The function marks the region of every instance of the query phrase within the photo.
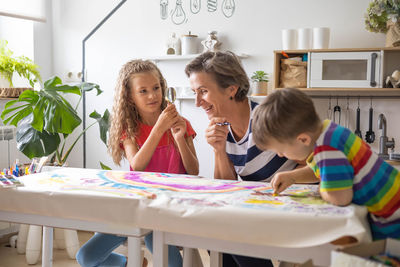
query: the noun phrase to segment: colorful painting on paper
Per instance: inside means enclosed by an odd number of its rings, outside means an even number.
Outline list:
[[[274,197],[272,187],[267,183],[206,179],[193,176],[161,173],[137,172],[86,170],[72,168],[38,174],[37,179],[30,179],[25,182],[36,183],[42,187],[48,186],[52,188],[56,187],[63,191],[85,192],[86,193],[138,198],[156,199],[160,196],[167,197],[172,205],[181,205],[215,207],[233,206],[243,208],[280,211],[289,211],[301,213],[328,214],[329,215],[353,213],[353,208],[341,208],[328,204],[320,198],[317,185],[294,185],[290,187],[282,194]]]

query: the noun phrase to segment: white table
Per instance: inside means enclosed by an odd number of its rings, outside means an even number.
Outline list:
[[[108,171],[66,168],[60,170],[24,177],[25,187],[0,191],[0,220],[2,220],[64,228],[88,230],[129,236],[130,243],[138,243],[138,238],[148,232],[139,229],[152,229],[154,233],[154,266],[166,266],[166,244],[171,244],[195,248],[199,247],[218,252],[226,252],[257,257],[270,258],[300,262],[311,257],[318,264],[324,265],[329,258],[329,253],[334,247],[330,242],[344,236],[350,235],[362,241],[368,241],[370,237],[366,219],[366,208],[357,206],[338,207],[327,204],[318,197],[317,186],[294,186],[278,197],[272,197],[270,184],[265,183],[228,181],[201,179],[192,176],[151,173]],[[217,266],[219,253],[212,253],[212,266]],[[141,259],[137,255],[129,257],[129,266],[136,266],[137,262],[133,264],[130,259]],[[44,261],[52,255],[47,244]],[[45,233],[50,236],[50,231],[46,227]],[[47,238],[46,244],[50,243],[51,238]]]
[[[60,217],[32,214],[4,211],[0,210],[0,221],[5,221],[26,224],[43,226],[42,264],[43,267],[52,267],[53,233],[53,228],[58,228],[73,229],[87,231],[93,231],[112,234],[128,236],[128,267],[141,266],[141,238],[151,231],[139,228],[125,229],[116,229],[112,227],[106,222],[91,222],[80,220],[68,219]]]
[[[119,221],[118,216],[123,216],[129,208],[129,204],[126,209],[112,209],[113,203],[120,205],[121,199],[115,199],[105,196],[81,194],[74,194],[68,191],[64,192],[59,190],[59,186],[53,185],[54,186],[36,184],[35,179],[30,180],[32,176],[27,176],[22,179],[27,186],[11,189],[0,189],[0,221],[12,222],[26,224],[43,226],[42,267],[52,267],[53,228],[60,228],[99,232],[120,235],[128,236],[128,266],[131,267],[141,266],[141,238],[150,232],[150,230],[142,229],[128,223]],[[105,212],[104,216],[98,216],[92,217],[91,213],[95,211],[102,202],[98,202],[99,198],[106,202],[110,202],[111,209]],[[46,177],[47,173],[35,174],[39,177]],[[82,170],[75,169],[74,175]],[[69,172],[69,167],[63,170]],[[53,172],[61,172],[61,170],[57,170]],[[108,211],[112,211],[111,215]]]

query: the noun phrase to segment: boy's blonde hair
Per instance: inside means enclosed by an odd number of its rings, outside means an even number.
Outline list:
[[[140,115],[135,104],[131,100],[131,96],[130,79],[136,74],[141,73],[152,72],[156,73],[159,78],[159,80],[162,92],[162,99],[161,110],[164,110],[167,105],[165,98],[165,92],[167,85],[165,79],[156,65],[152,61],[138,59],[130,61],[123,65],[120,71],[115,88],[115,92],[113,106],[113,111],[111,117],[109,136],[108,149],[112,157],[115,164],[119,165],[122,159],[125,155],[124,150],[120,147],[122,134],[124,133],[127,138],[134,138],[137,134],[138,128],[138,124],[141,120]]]
[[[250,87],[248,78],[237,56],[233,53],[228,51],[224,52],[219,51],[217,52],[213,52],[209,51],[201,54],[187,64],[185,68],[185,73],[189,78],[192,73],[201,72],[205,72],[213,75],[217,84],[221,88],[225,89],[232,85],[236,85],[239,87],[237,92],[235,96],[235,101],[241,101],[245,99]]]
[[[279,142],[286,142],[292,140],[302,133],[310,133],[317,130],[321,122],[319,117],[316,112],[314,105],[310,97],[298,89],[288,88],[283,89],[279,89],[267,96],[263,103],[256,107],[253,117],[252,126],[252,130],[253,138],[257,146],[264,147],[268,145],[268,140],[272,138]]]

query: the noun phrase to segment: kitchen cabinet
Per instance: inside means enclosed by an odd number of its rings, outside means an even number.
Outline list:
[[[391,75],[394,70],[400,70],[400,48],[342,48],[338,49],[321,49],[274,51],[274,74],[273,89],[279,89],[281,74],[281,59],[285,59],[285,52],[290,58],[299,57],[307,60],[307,78],[306,87],[300,89],[310,95],[326,95],[369,96],[396,96],[400,97],[400,88],[384,88],[386,77]],[[335,78],[326,78],[326,76],[334,76],[334,73],[323,73],[323,67],[330,68],[322,65],[327,62],[337,64],[336,68],[340,70],[343,74],[337,74]],[[357,78],[348,78],[352,75]],[[346,70],[346,64],[350,69]],[[353,67],[349,66],[353,63]],[[325,58],[326,62],[323,62]]]

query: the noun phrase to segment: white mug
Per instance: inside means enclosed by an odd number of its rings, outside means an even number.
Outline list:
[[[313,49],[325,49],[329,48],[330,30],[330,29],[326,27],[323,27],[319,28],[313,28]]]
[[[298,32],[298,41],[297,48],[300,49],[311,49],[312,47],[312,29],[310,28],[301,28],[297,30]]]
[[[282,32],[282,50],[292,50],[297,48],[297,30],[295,29],[283,29]]]

